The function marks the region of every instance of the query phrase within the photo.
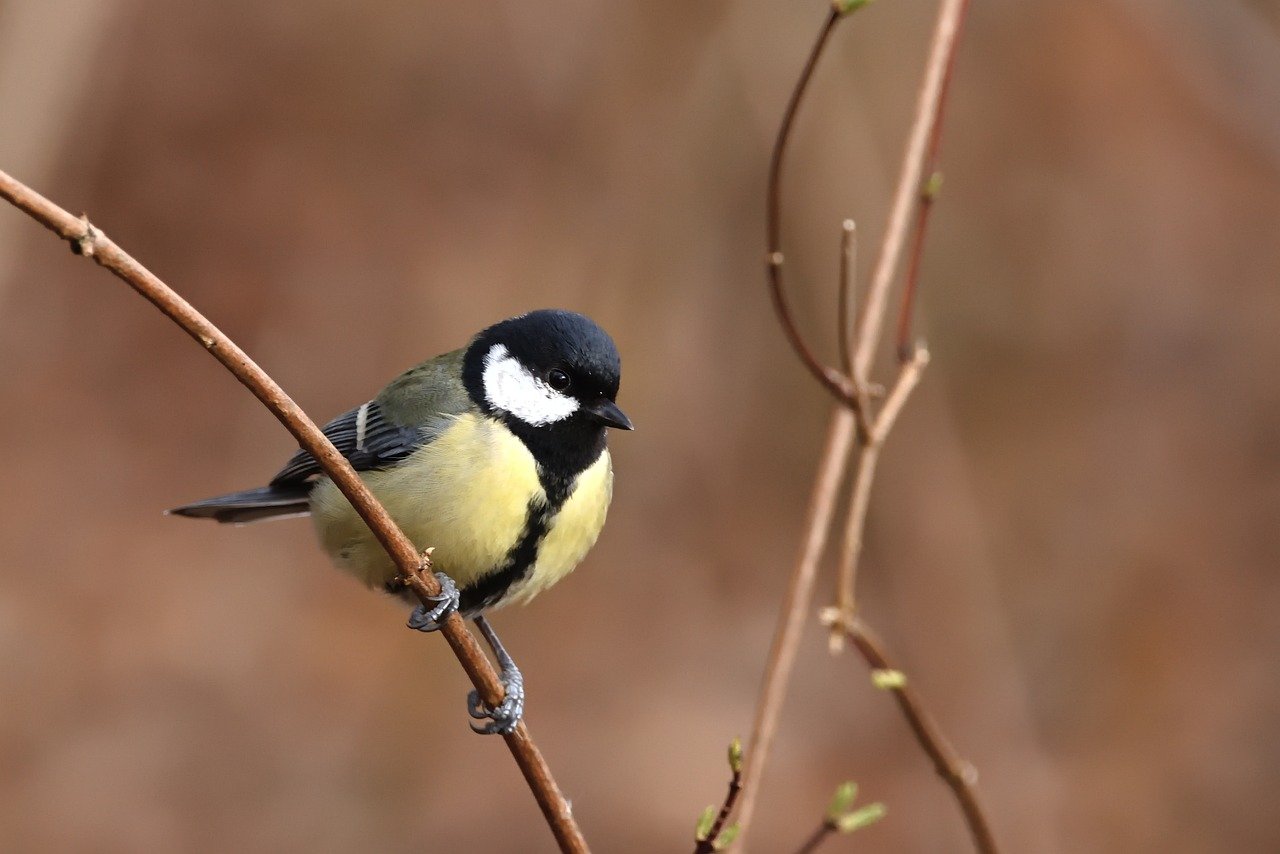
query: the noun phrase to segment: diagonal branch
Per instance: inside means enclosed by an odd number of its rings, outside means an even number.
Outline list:
[[[752,818],[765,763],[777,731],[781,710],[811,606],[818,565],[827,543],[839,487],[845,472],[855,436],[855,419],[851,409],[837,404],[833,410],[806,517],[804,538],[780,611],[746,752],[746,766],[743,778],[744,793],[740,800],[738,824],[744,837]]]
[[[885,680],[885,688],[892,693],[920,746],[933,763],[935,770],[954,794],[961,808],[976,849],[981,854],[994,854],[997,849],[993,834],[975,791],[977,773],[973,766],[961,758],[925,710],[918,696],[885,653],[883,641],[864,623],[856,619],[848,631],[849,639],[873,671],[892,673],[896,678]]]
[[[74,253],[88,257],[117,276],[198,341],[265,405],[320,465],[352,504],[393,559],[406,586],[425,603],[440,592],[438,582],[429,571],[429,558],[420,555],[337,449],[282,388],[241,349],[191,305],[82,217],[76,217],[0,170],[0,196],[70,243]],[[523,722],[505,739],[563,852],[588,852],[587,845],[571,814],[571,810]],[[493,707],[501,701],[504,692],[490,663],[460,617],[455,613],[446,620],[442,633],[482,698]]]
[[[916,348],[899,370],[897,378],[866,439],[859,447],[853,466],[853,483],[837,572],[836,603],[821,611],[821,620],[829,629],[828,645],[831,653],[843,650],[846,634],[854,622],[856,610],[856,578],[863,545],[871,491],[882,447],[908,398],[918,383],[929,360],[928,350],[921,346]]]
[[[905,362],[910,358],[914,305],[918,289],[918,280],[929,218],[942,185],[942,174],[938,169],[942,131],[950,85],[954,75],[954,67],[958,52],[953,48],[946,58],[938,96],[938,109],[929,135],[928,152],[922,173],[925,177],[919,188],[919,201],[910,255],[900,308],[897,333],[897,353],[900,361]],[[953,43],[958,43],[967,14],[970,0],[962,0],[957,13]]]
[[[907,224],[919,194],[929,142],[942,116],[943,100],[949,87],[945,84],[953,68],[951,60],[957,47],[960,25],[968,5],[968,0],[942,0],[922,84],[884,239],[880,248],[858,329],[858,345],[854,360],[854,381],[865,381],[879,343],[889,291],[899,269],[907,234]]]

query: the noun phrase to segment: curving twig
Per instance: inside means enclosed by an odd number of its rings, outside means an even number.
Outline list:
[[[830,531],[836,491],[844,478],[855,436],[860,444],[849,517],[845,531],[836,605],[824,611],[823,620],[830,626],[832,647],[841,645],[854,626],[854,587],[870,492],[880,448],[928,362],[928,353],[923,346],[908,350],[890,394],[877,415],[869,412],[869,375],[881,335],[889,292],[901,266],[912,209],[920,199],[925,158],[934,171],[940,136],[940,124],[962,22],[969,0],[941,0],[912,126],[905,149],[901,173],[867,294],[856,317],[856,348],[850,361],[846,331],[852,285],[851,230],[847,225],[839,300],[840,345],[844,374],[823,366],[801,339],[788,310],[782,289],[779,235],[781,160],[799,103],[834,26],[852,6],[847,0],[834,1],[789,101],[771,163],[767,201],[770,291],[781,325],[806,368],[838,402],[833,411],[814,486],[801,547],[781,609],[758,701],[749,746],[738,822],[744,837],[752,819],[761,776],[774,738],[812,596],[813,580]],[[911,247],[911,275],[916,275],[926,219],[920,218]],[[961,800],[976,841],[981,839],[972,811]],[[910,297],[905,294],[901,315],[910,317]],[[978,809],[981,828],[988,826]]]
[[[795,118],[817,63],[835,26],[845,16],[838,5],[833,4],[820,31],[786,107],[772,152],[769,169],[766,211],[767,250],[766,263],[773,306],[787,339],[803,364],[834,398],[855,409],[859,402],[848,378],[840,372],[823,364],[804,339],[794,320],[785,294],[782,271],[784,258],[781,248],[781,178],[785,152]]]
[[[880,686],[892,693],[920,746],[933,763],[935,770],[952,791],[962,810],[976,850],[985,854],[994,854],[997,849],[992,831],[976,794],[977,771],[972,765],[961,758],[926,711],[921,701],[900,671],[889,658],[879,637],[862,620],[855,620],[847,632],[850,641],[874,672],[893,674],[893,678],[883,679]]]
[[[351,503],[392,558],[406,586],[427,605],[440,591],[438,582],[429,571],[429,555],[420,555],[337,449],[282,388],[237,345],[179,295],[92,225],[86,217],[76,217],[0,170],[0,196],[69,243],[74,253],[85,256],[113,273],[159,309],[198,342],[254,394],[316,460]],[[588,847],[542,755],[523,722],[504,737],[563,852],[588,852]],[[459,615],[451,613],[441,631],[482,698],[493,707],[500,702],[504,693],[495,671]]]

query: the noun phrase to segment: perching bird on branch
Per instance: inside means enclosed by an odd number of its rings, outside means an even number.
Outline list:
[[[522,676],[482,615],[485,611],[513,602],[524,603],[571,572],[595,542],[604,523],[612,491],[612,473],[605,428],[633,429],[615,402],[620,380],[620,360],[612,339],[589,318],[569,311],[541,310],[503,321],[477,334],[466,347],[433,358],[395,378],[376,397],[330,422],[323,430],[418,549],[433,548],[432,561],[443,592],[434,608],[419,605],[408,621],[412,628],[433,632],[453,610],[474,619],[498,657],[507,699],[491,710],[472,692],[469,705],[473,717],[489,720],[481,732],[509,732],[523,712]],[[402,587],[395,565],[358,514],[308,452],[300,449],[266,487],[223,495],[172,509],[172,514],[240,523],[310,514],[323,547],[338,566],[371,586],[398,592]]]

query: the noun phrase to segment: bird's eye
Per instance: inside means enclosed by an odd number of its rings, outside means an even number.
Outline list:
[[[571,383],[569,375],[564,371],[560,369],[552,369],[547,376],[548,385],[553,389],[559,392],[563,392],[568,389]]]

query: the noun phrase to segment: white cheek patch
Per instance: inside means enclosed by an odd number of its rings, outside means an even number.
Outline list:
[[[496,409],[500,409],[533,426],[542,426],[570,417],[578,408],[578,402],[573,398],[556,391],[534,376],[512,356],[504,345],[496,344],[485,355],[483,374],[484,393],[489,404]]]

